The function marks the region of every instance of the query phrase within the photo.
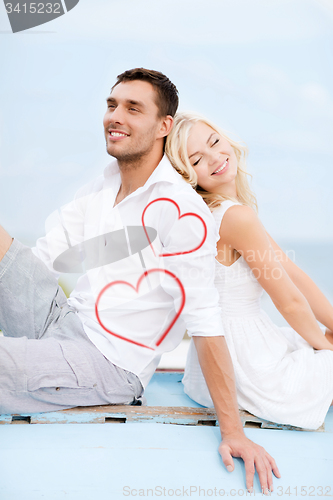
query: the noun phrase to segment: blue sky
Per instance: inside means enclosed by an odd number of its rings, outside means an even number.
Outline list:
[[[32,241],[44,233],[44,222],[48,214],[71,199],[80,186],[100,173],[111,158],[106,154],[102,123],[106,98],[117,74],[132,67],[141,66],[157,69],[167,74],[177,86],[181,95],[180,109],[200,112],[246,143],[250,151],[248,168],[253,175],[253,186],[258,198],[260,219],[276,241],[289,240],[333,242],[333,154],[332,147],[333,115],[333,3],[329,0],[196,0],[142,1],[80,0],[79,4],[67,14],[54,21],[22,33],[11,34],[4,6],[0,3],[0,150],[1,222],[12,235]]]

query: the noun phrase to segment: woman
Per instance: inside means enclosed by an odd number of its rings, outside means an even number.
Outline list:
[[[249,188],[246,169],[246,147],[232,140],[214,125],[201,117],[187,113],[177,115],[173,129],[167,140],[166,152],[175,169],[192,185],[203,198],[211,210],[218,226],[220,238],[217,244],[216,270],[215,283],[219,293],[225,336],[234,365],[239,407],[267,420],[309,429],[316,429],[322,424],[333,398],[333,307],[311,279],[289,259],[266,231],[257,216],[256,198]],[[183,380],[185,391],[192,399],[205,406],[213,406],[210,396],[201,371],[193,342],[191,342]],[[269,294],[276,307],[291,327],[278,328],[260,307],[260,299],[264,289]],[[327,328],[319,327],[317,320]]]

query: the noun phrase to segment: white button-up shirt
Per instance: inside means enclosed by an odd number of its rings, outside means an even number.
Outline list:
[[[58,276],[62,272],[83,272],[68,300],[69,304],[74,307],[83,324],[85,332],[98,349],[113,363],[136,374],[145,388],[153,374],[163,353],[174,349],[181,342],[186,328],[189,336],[219,336],[224,334],[218,304],[218,293],[214,286],[216,243],[219,237],[213,217],[204,201],[172,167],[166,155],[144,185],[114,206],[115,200],[121,184],[119,168],[116,159],[107,167],[102,175],[79,190],[73,202],[67,205],[47,219],[46,236],[38,240],[33,252]]]

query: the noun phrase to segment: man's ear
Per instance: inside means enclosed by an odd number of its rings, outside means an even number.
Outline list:
[[[173,126],[173,121],[174,123],[173,117],[170,115],[168,115],[164,117],[161,122],[159,134],[160,138],[165,137],[169,134]]]

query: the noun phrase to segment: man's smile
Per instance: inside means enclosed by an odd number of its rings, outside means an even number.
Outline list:
[[[112,139],[114,141],[120,140],[124,138],[129,136],[129,134],[125,133],[125,132],[114,129],[110,129],[108,130],[109,138]]]

